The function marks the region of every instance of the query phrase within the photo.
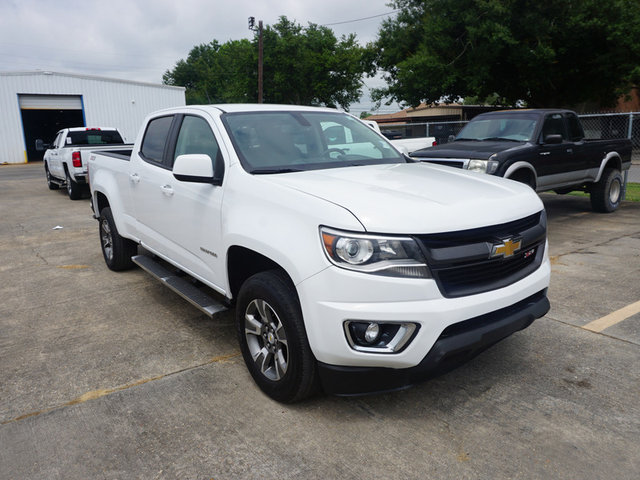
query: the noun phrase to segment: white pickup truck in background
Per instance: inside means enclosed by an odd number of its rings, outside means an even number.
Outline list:
[[[346,395],[400,389],[450,369],[543,316],[550,309],[546,294],[550,276],[544,207],[535,192],[523,184],[466,171],[412,162],[381,136],[352,116],[332,109],[275,105],[210,105],[167,109],[147,116],[131,152],[91,152],[89,160],[91,204],[98,223],[103,256],[110,270],[124,270],[136,264],[209,315],[235,307],[236,332],[245,363],[255,382],[269,396],[281,402],[296,402],[323,388],[325,392]]]
[[[430,136],[428,137],[402,138],[388,138],[391,144],[395,146],[400,152],[407,155],[411,155],[413,152],[438,145],[435,137]],[[372,120],[361,119],[361,121],[382,135],[384,135],[379,126],[378,123]]]
[[[117,149],[130,149],[132,145],[126,145],[120,132],[116,128],[94,127],[76,127],[59,130],[52,144],[46,144],[40,139],[36,140],[36,150],[41,151],[46,150],[43,161],[48,188],[55,191],[64,185],[71,200],[76,200],[80,198],[87,185],[87,164],[86,157],[89,152],[98,150],[102,148]]]

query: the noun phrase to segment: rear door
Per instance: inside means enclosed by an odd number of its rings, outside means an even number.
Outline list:
[[[544,187],[571,182],[575,176],[575,165],[576,159],[574,155],[574,142],[570,139],[563,113],[548,113],[544,120],[539,140],[539,149],[537,163],[535,166],[538,177],[538,187]],[[563,141],[558,144],[547,143],[546,140],[549,135],[561,135]]]
[[[163,188],[170,182],[171,172],[167,163],[165,152],[175,119],[175,115],[166,115],[149,120],[141,145],[140,150],[134,153],[138,158],[132,158],[130,165],[129,180],[131,187],[133,210],[136,220],[138,234],[142,243],[157,252],[166,255],[170,253],[162,237],[162,232],[164,228],[166,210],[169,199],[167,195],[163,193]]]
[[[570,137],[574,144],[574,156],[575,160],[573,166],[575,170],[580,176],[585,178],[589,177],[589,169],[596,169],[596,175],[602,159],[602,155],[599,149],[595,148],[584,141],[584,134],[582,126],[576,114],[572,112],[566,112],[567,125]]]

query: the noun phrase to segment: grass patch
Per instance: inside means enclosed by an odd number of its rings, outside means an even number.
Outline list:
[[[625,200],[628,201],[640,202],[640,183],[628,183],[627,188]],[[569,195],[576,196],[589,196],[589,194],[585,192],[576,191],[569,193]]]

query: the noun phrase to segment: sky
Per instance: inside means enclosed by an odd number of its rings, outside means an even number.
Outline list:
[[[303,25],[310,23],[329,26],[337,36],[354,33],[362,45],[374,40],[383,19],[393,16],[393,7],[387,5],[388,0],[114,0],[91,1],[62,0],[0,0],[0,71],[31,71],[38,70],[77,73],[155,83],[161,83],[163,73],[170,69],[196,45],[208,43],[215,39],[222,43],[227,41],[254,37],[248,26],[248,17],[252,16],[266,24],[275,24],[282,15]],[[367,88],[383,85],[381,78],[364,79],[366,85],[360,104],[350,106],[353,113],[373,110],[372,102],[368,100]],[[383,105],[377,113],[396,111],[400,107]]]

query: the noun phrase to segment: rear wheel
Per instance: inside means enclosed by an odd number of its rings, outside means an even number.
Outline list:
[[[80,185],[72,179],[71,179],[70,175],[67,170],[66,175],[66,187],[68,195],[71,200],[77,200],[81,198],[83,191],[82,186]]]
[[[314,393],[318,385],[315,359],[308,343],[300,306],[295,289],[288,277],[278,269],[259,273],[249,278],[241,287],[236,307],[236,324],[239,343],[247,367],[254,380],[266,395],[280,402],[291,403],[304,399]]]
[[[623,183],[620,170],[615,169],[606,169],[603,173],[601,179],[591,187],[590,197],[592,208],[595,212],[609,213],[614,212],[619,206],[622,195],[622,187]]]
[[[131,259],[137,252],[137,244],[131,240],[121,237],[118,232],[114,221],[110,207],[105,207],[100,211],[99,226],[99,230],[102,252],[106,264],[111,270],[118,271],[125,270],[131,268],[134,264]]]

